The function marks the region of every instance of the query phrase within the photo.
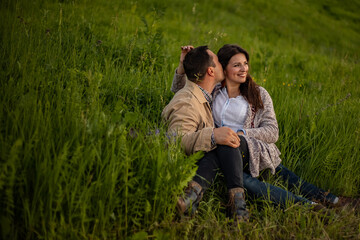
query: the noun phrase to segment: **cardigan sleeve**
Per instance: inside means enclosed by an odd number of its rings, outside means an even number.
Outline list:
[[[171,90],[171,91],[175,93],[184,87],[186,83],[186,78],[187,80],[186,74],[177,74],[176,71],[175,72],[172,83]]]
[[[274,143],[278,140],[279,134],[278,126],[272,100],[268,92],[264,88],[260,87],[260,91],[262,100],[264,105],[264,109],[261,109],[256,112],[254,120],[255,128],[249,128],[245,129],[247,136],[256,138],[257,139],[263,141],[267,143]]]

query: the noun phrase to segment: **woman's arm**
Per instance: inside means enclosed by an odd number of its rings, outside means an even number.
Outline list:
[[[171,91],[175,93],[182,89],[185,86],[187,77],[185,76],[187,75],[183,74],[181,75],[176,72],[175,72],[172,83],[171,87]]]
[[[264,109],[261,109],[256,113],[254,121],[255,128],[249,128],[245,129],[246,133],[246,136],[253,137],[259,140],[263,141],[267,143],[274,143],[278,140],[279,134],[278,126],[272,100],[269,94],[264,88],[260,88],[260,92],[262,100],[264,105]]]
[[[194,47],[189,45],[187,46],[182,46],[181,49],[180,59],[179,64],[176,70],[174,75],[172,84],[171,89],[171,91],[175,93],[184,87],[186,82],[187,77],[186,79],[185,71],[183,65],[183,61],[187,53],[193,49]]]
[[[191,50],[195,48],[194,47],[190,45],[186,46],[181,46],[181,51],[179,64],[177,68],[177,71],[176,72],[181,75],[186,73],[185,72],[183,65],[183,62],[187,53],[191,51]]]

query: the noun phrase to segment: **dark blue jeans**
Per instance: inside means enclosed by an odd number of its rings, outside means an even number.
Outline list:
[[[243,173],[243,185],[249,195],[259,198],[264,198],[269,200],[276,204],[279,204],[285,206],[287,202],[301,203],[305,204],[309,203],[313,200],[329,202],[334,202],[336,196],[330,193],[327,193],[323,190],[303,180],[294,173],[281,164],[276,169],[276,175],[280,176],[285,183],[287,183],[289,191],[281,188],[255,178],[250,175],[248,165],[249,159],[249,155],[247,143],[244,137],[241,136],[241,146],[236,149],[222,146],[218,146],[218,152],[227,152],[226,154],[222,154],[222,156],[226,156],[226,159],[219,156],[219,161],[229,161],[229,158],[241,158],[241,164],[245,166]],[[297,196],[290,191],[298,188],[300,193],[304,197]]]
[[[253,177],[247,172],[243,172],[244,186],[247,190],[247,193],[253,196],[260,198],[264,198],[269,200],[276,204],[280,204],[281,206],[285,206],[287,202],[300,203],[305,204],[309,203],[310,204],[312,200],[315,200],[329,202],[334,202],[336,196],[330,193],[327,193],[323,190],[319,188],[314,185],[304,181],[294,173],[285,167],[281,163],[276,169],[276,175],[280,176],[285,183],[287,183],[289,191],[281,188],[270,184]],[[297,188],[303,197],[298,196],[294,194],[290,191]]]

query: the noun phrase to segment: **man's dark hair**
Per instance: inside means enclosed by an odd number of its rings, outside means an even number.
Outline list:
[[[209,47],[205,46],[200,46],[198,47],[193,49],[189,52],[187,54],[183,62],[184,69],[188,79],[196,83],[203,79],[207,71],[208,67],[212,66],[213,67],[217,66],[213,63],[212,55],[211,57],[207,51]]]

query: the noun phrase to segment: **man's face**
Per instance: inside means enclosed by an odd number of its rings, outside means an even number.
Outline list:
[[[211,50],[207,50],[209,54],[212,58],[212,59],[215,64],[215,69],[214,67],[215,74],[215,78],[216,82],[221,82],[225,78],[222,66],[218,60],[218,59],[217,55],[212,52]]]

